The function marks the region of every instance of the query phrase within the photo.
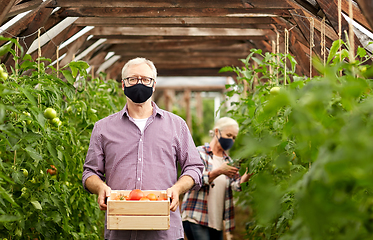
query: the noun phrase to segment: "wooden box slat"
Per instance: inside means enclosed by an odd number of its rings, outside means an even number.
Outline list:
[[[170,216],[130,216],[114,215],[110,215],[107,219],[107,228],[113,230],[168,230],[170,226]]]

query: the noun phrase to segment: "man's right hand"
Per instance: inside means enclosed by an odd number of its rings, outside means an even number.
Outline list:
[[[97,175],[93,175],[89,177],[88,177],[85,183],[85,184],[87,188],[90,192],[95,194],[99,196],[98,197],[97,201],[101,210],[107,210],[107,205],[105,202],[106,197],[109,197],[111,193],[111,188],[104,183]]]

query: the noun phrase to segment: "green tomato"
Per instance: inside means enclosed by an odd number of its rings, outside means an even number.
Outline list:
[[[23,173],[25,177],[28,177],[28,171],[26,169],[22,169]]]
[[[55,110],[52,108],[49,108],[45,109],[44,113],[44,117],[48,119],[52,119],[56,118],[57,114]]]
[[[71,113],[72,111],[71,105],[70,107],[69,105],[66,109],[67,114],[68,113]]]
[[[25,112],[24,110],[23,114],[29,117],[31,117],[31,114],[29,112]],[[27,125],[30,125],[31,124],[31,120],[26,120]]]
[[[4,70],[0,65],[0,79],[5,80],[3,81],[7,80],[8,76],[8,72],[7,74],[6,70]]]
[[[280,91],[281,88],[279,87],[274,87],[270,89],[270,94],[273,95],[278,95]]]
[[[53,125],[57,127],[61,125],[62,123],[58,117],[56,117],[52,119],[51,122]]]

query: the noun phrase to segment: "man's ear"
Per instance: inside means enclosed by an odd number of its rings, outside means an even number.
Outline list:
[[[124,81],[122,79],[122,90],[124,90]]]

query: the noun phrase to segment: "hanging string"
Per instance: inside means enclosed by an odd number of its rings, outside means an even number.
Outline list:
[[[323,63],[325,66],[326,62],[326,35],[325,28],[326,30],[325,23],[325,16],[324,16],[322,21],[321,28],[321,54],[323,57]]]
[[[18,49],[19,39],[17,36],[17,44],[15,44],[15,53],[16,55],[15,60],[16,58],[15,64],[16,80],[18,83],[17,79],[18,81]]]
[[[310,20],[310,79],[312,79],[312,56],[313,52],[312,50],[314,46],[314,20],[312,17]]]
[[[40,63],[41,51],[41,47],[40,34],[41,32],[39,28],[38,31],[38,77],[40,81]]]
[[[285,51],[284,68],[284,85],[286,85],[287,79],[287,59],[289,44],[289,33],[288,29],[285,28]]]
[[[341,4],[341,0],[338,0],[338,36],[339,42],[341,41],[342,27],[341,29],[342,23],[342,15]],[[339,46],[340,59],[340,63],[342,59],[340,58],[342,57],[341,50],[341,43]]]
[[[279,64],[280,60],[279,55],[279,38],[280,36],[278,31],[276,31],[276,48],[277,62],[277,66],[276,81],[276,85],[280,84],[279,83]]]
[[[57,46],[56,51],[56,66],[57,74],[57,78],[59,78],[59,46]]]
[[[354,60],[354,38],[353,23],[353,15],[352,4],[352,0],[350,0],[349,3],[349,19],[350,17],[349,26],[349,37],[350,47],[349,52],[350,58],[350,62],[354,62],[355,58]]]
[[[270,77],[271,75],[270,79],[270,83],[271,85],[273,84],[272,79],[273,75],[272,77],[274,69],[273,70],[272,65],[270,65],[270,70],[269,68],[270,72]],[[274,53],[275,55],[276,49],[276,44],[274,40],[271,41],[272,45],[272,53]],[[275,61],[273,56],[271,59],[271,63],[272,62],[274,63]]]

